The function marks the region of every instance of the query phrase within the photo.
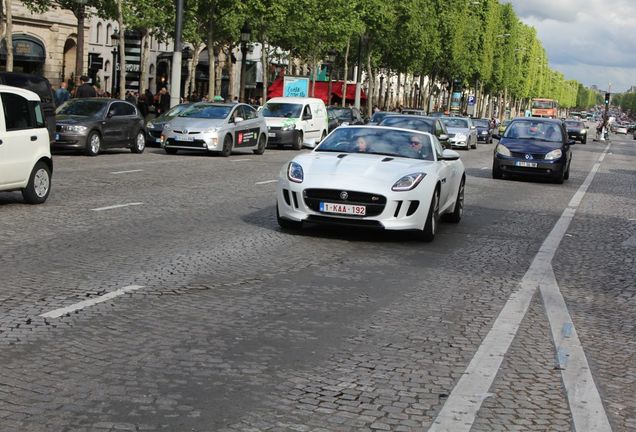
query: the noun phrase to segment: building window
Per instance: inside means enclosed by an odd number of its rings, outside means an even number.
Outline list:
[[[111,43],[111,37],[112,33],[113,33],[111,24],[107,24],[106,29],[106,45],[110,45]]]
[[[102,32],[102,23],[100,22],[101,23],[97,23],[96,30],[95,38],[95,42],[96,44],[100,44],[100,36]]]

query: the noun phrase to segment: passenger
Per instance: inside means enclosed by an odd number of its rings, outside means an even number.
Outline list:
[[[361,136],[356,139],[356,143],[355,147],[356,151],[360,153],[369,152],[369,146],[364,137]]]

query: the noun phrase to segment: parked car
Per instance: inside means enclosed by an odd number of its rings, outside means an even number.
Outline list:
[[[179,114],[166,124],[162,133],[162,146],[168,154],[174,154],[181,150],[214,151],[225,157],[230,155],[234,149],[251,150],[256,154],[263,154],[267,145],[267,128],[265,120],[252,106],[245,104],[226,104],[202,102],[194,104]]]
[[[427,116],[426,111],[419,109],[405,108],[401,110],[401,114],[410,115]]]
[[[364,119],[360,112],[360,110],[354,107],[329,107],[327,111],[331,110],[335,115],[338,120],[339,125],[361,125],[365,123]]]
[[[584,122],[580,120],[572,119],[566,119],[564,122],[569,139],[582,142],[582,144],[586,144],[587,136],[587,128]]]
[[[576,141],[569,141],[567,133],[561,120],[545,118],[519,118],[512,120],[494,151],[492,173],[493,178],[500,179],[505,175],[542,177],[549,178],[558,183],[563,183],[569,176],[572,154],[570,147]]]
[[[336,127],[340,126],[340,122],[336,116],[336,114],[332,108],[327,108],[328,126],[328,133],[331,133]]]
[[[7,191],[20,190],[26,203],[37,204],[45,202],[51,192],[53,164],[50,151],[50,144],[48,131],[46,125],[44,112],[39,96],[32,91],[0,84],[0,191]]]
[[[145,150],[146,138],[146,132],[143,118],[135,106],[128,102],[116,99],[100,98],[84,98],[80,99],[71,99],[57,108],[57,121],[55,141],[52,145],[52,150],[80,150],[89,156],[97,156],[102,149],[112,148],[128,148],[134,153],[141,153]]]
[[[400,128],[416,130],[423,132],[427,132],[435,135],[442,145],[442,146],[447,147],[449,146],[449,133],[440,118],[436,117],[425,117],[417,115],[389,115],[384,118],[380,124],[380,126],[396,127]]]
[[[56,110],[53,90],[48,80],[41,76],[30,74],[15,72],[0,72],[0,84],[26,89],[36,93],[39,97],[42,110],[45,118],[45,122],[49,133],[49,141],[54,142],[56,122],[55,111]]]
[[[165,113],[146,123],[147,137],[147,141],[148,145],[153,144],[160,146],[161,142],[161,134],[166,123],[192,105],[191,103],[183,103],[175,106]]]
[[[492,138],[493,130],[491,126],[491,123],[489,119],[473,119],[473,124],[475,125],[477,132],[477,142],[492,143]]]
[[[615,126],[614,133],[618,134],[622,134],[626,135],[627,133],[627,127],[624,125],[620,124]]]
[[[441,119],[450,134],[450,140],[449,140],[451,147],[463,148],[467,150],[471,148],[475,149],[477,146],[477,131],[470,118],[458,117],[442,117]]]
[[[436,235],[440,216],[447,215],[448,220],[457,223],[462,219],[464,203],[465,170],[457,152],[443,149],[435,136],[429,133],[379,126],[344,126],[337,129],[312,152],[299,155],[281,169],[277,192],[277,221],[283,229],[298,229],[305,223],[331,224],[390,230],[413,230],[423,241],[432,241]]]
[[[261,112],[266,122],[268,129],[268,142],[279,146],[290,145],[296,150],[300,150],[303,146],[314,147],[327,136],[328,128],[328,121],[327,110],[322,99],[297,97],[278,97],[268,100]]]

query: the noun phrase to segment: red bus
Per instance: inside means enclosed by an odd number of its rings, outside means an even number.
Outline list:
[[[556,100],[541,98],[533,98],[531,105],[531,115],[534,117],[543,117],[556,118],[557,116],[558,104]]]

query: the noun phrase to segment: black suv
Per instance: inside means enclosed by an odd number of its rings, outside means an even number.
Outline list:
[[[40,97],[41,105],[49,134],[50,142],[54,142],[56,124],[54,94],[51,86],[48,80],[44,77],[35,75],[15,72],[0,72],[0,84],[26,89],[35,93]]]

